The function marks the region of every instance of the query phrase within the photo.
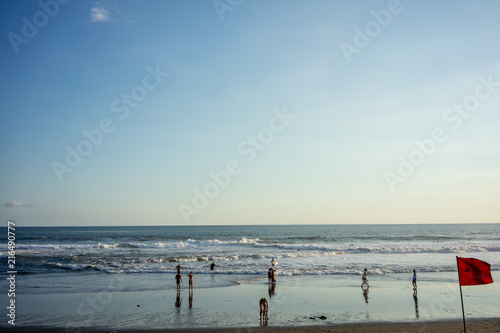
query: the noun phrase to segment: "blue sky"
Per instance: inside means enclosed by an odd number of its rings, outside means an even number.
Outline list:
[[[339,1],[69,1],[44,0],[0,2],[2,89],[0,128],[0,219],[15,219],[19,225],[101,225],[395,223],[499,222],[500,174],[500,42],[499,3],[495,1]]]

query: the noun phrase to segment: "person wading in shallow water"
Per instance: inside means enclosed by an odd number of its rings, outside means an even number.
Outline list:
[[[191,272],[187,275],[189,279],[189,289],[193,289],[193,273]]]
[[[362,283],[361,288],[362,288],[366,285],[367,288],[369,288],[369,282],[367,277],[368,273],[367,274],[367,270],[365,267],[364,272],[362,276]]]
[[[179,274],[178,273],[175,277],[177,286],[177,290],[180,290],[181,288],[180,284],[183,282],[182,279],[181,275]]]

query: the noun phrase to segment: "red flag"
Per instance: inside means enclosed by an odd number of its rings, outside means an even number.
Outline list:
[[[476,285],[493,283],[493,281],[490,270],[490,264],[486,262],[473,258],[465,258],[457,257],[458,270],[460,283],[462,286],[471,285]]]

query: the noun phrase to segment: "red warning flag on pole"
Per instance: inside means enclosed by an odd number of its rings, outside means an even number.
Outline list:
[[[473,258],[465,258],[457,257],[459,280],[461,286],[474,285],[488,284],[493,282],[490,269],[490,264],[486,262]]]

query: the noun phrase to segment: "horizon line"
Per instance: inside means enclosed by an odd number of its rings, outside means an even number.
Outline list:
[[[387,225],[441,225],[446,224],[450,225],[455,224],[500,224],[500,222],[439,222],[435,223],[429,222],[423,223],[352,223],[348,224],[344,223],[326,223],[304,224],[297,223],[289,224],[163,224],[141,225],[40,225],[25,225],[23,226],[17,225],[17,227],[46,227],[50,228],[59,227],[72,227],[76,228],[85,227],[178,227],[187,226],[196,227],[200,226],[205,227],[245,226],[335,226],[348,226],[353,225],[364,226]]]

